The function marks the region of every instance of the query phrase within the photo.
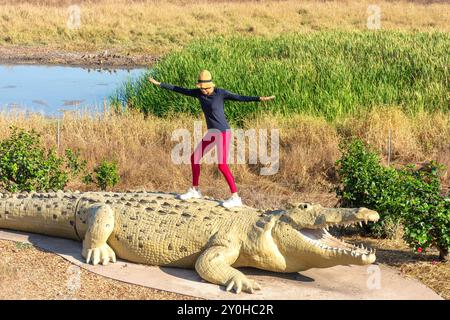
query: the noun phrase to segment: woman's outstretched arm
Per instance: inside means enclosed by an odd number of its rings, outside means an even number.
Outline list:
[[[223,91],[225,91],[225,95],[224,99],[229,100],[246,102],[255,101],[265,101],[270,100],[275,98],[275,96],[266,97],[252,96],[245,96],[233,93],[226,90]]]
[[[260,97],[258,96],[245,96],[230,92],[231,91],[224,90],[224,98],[225,100],[229,100],[245,102],[256,101],[260,101]]]
[[[189,89],[177,86],[171,85],[172,84],[162,83],[157,81],[151,77],[149,77],[149,81],[154,84],[163,88],[174,91],[175,92],[181,93],[181,94],[193,97],[198,97],[199,90],[197,89]]]

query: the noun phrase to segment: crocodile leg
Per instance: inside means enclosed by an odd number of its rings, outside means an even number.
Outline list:
[[[237,259],[239,255],[239,249],[225,247],[223,246],[212,246],[200,255],[196,262],[195,267],[196,270],[201,277],[209,282],[221,285],[225,285],[227,291],[234,289],[236,293],[240,293],[243,289],[244,292],[252,293],[256,290],[260,290],[261,288],[257,282],[248,278],[241,272],[231,266]]]
[[[106,242],[113,231],[114,227],[114,213],[109,205],[99,204],[95,204],[89,209],[87,225],[88,223],[88,228],[83,241],[82,257],[86,258],[86,263],[92,262],[95,266],[100,262],[104,265],[108,264],[111,261],[116,263],[116,256],[114,252]]]

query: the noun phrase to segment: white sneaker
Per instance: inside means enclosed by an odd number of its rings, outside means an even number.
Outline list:
[[[198,190],[192,187],[190,187],[187,192],[187,193],[179,195],[179,198],[183,200],[188,200],[186,199],[194,198],[198,199],[202,197],[200,190]]]
[[[222,206],[226,208],[230,208],[235,207],[242,206],[242,202],[240,197],[238,196],[233,196],[231,197],[222,203]]]

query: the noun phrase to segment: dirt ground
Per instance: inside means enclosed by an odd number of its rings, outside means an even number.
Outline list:
[[[55,254],[47,252],[28,244],[17,243],[0,239],[0,299],[55,299],[59,300],[68,299],[124,299],[189,300],[197,298],[129,284],[103,277],[77,267]],[[345,238],[350,242],[354,241],[377,248],[377,261],[401,272],[404,276],[417,279],[432,289],[446,299],[450,299],[450,264],[437,262],[437,252],[432,251],[420,254],[413,253],[402,241],[384,240],[365,238],[356,236]]]
[[[95,52],[68,52],[46,47],[5,46],[0,46],[0,64],[29,64],[52,65],[79,66],[97,68],[123,68],[148,67],[158,60],[159,56],[149,55],[140,55],[136,54],[130,55],[125,55],[109,51],[108,50]]]
[[[125,283],[107,278],[87,271],[72,264],[56,254],[50,253],[29,244],[19,243],[4,240],[0,240],[0,299],[51,299],[62,300],[85,299],[93,300],[122,299],[191,300],[196,298]]]
[[[445,263],[438,260],[439,254],[436,249],[430,248],[420,253],[415,252],[401,239],[394,240],[369,238],[358,236],[344,237],[348,242],[361,243],[369,247],[377,249],[376,255],[378,263],[383,264],[391,268],[398,270],[404,277],[416,279],[433,290],[447,300],[450,300],[450,262]]]

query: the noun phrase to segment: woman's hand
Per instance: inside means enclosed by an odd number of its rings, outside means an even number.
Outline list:
[[[266,97],[260,97],[260,101],[266,101],[270,100],[275,99],[275,96],[268,96]]]
[[[160,85],[160,82],[156,81],[154,78],[150,77],[147,79],[152,83],[158,86]]]

